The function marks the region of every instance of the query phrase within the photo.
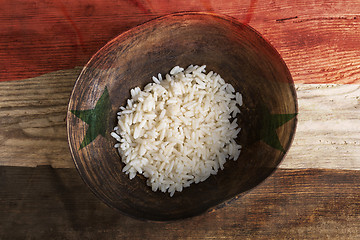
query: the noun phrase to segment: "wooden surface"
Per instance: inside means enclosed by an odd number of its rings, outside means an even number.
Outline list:
[[[231,0],[227,1],[205,0],[193,0],[185,1],[171,0],[167,1],[159,0],[122,0],[117,2],[97,0],[85,1],[64,0],[58,1],[18,0],[17,1],[3,0],[0,18],[1,26],[0,48],[3,52],[0,56],[0,80],[5,81],[28,78],[52,71],[72,68],[76,66],[83,66],[96,51],[111,39],[120,33],[155,17],[174,12],[185,11],[211,11],[230,15],[255,28],[277,48],[288,65],[296,82],[309,83],[359,83],[360,72],[358,67],[360,63],[358,48],[360,44],[360,1],[356,0],[341,1],[337,0],[294,0]]]
[[[213,1],[178,1],[144,0],[122,1],[115,3],[96,0],[88,1],[72,1],[4,0],[0,13],[0,90],[0,239],[44,239],[113,238],[126,239],[135,233],[135,238],[162,239],[166,237],[174,239],[247,239],[356,239],[360,237],[359,197],[360,157],[359,118],[360,98],[360,1],[320,0],[279,1],[265,0]],[[65,123],[67,103],[74,83],[83,66],[96,51],[116,35],[138,24],[164,14],[185,10],[210,11],[227,14],[251,25],[273,44],[283,57],[291,72],[298,89],[299,105],[298,127],[293,144],[280,169],[256,189],[219,210],[180,222],[166,223],[147,223],[124,216],[107,207],[94,197],[79,177],[71,160],[66,140]]]
[[[40,165],[50,165],[55,168],[75,168],[69,152],[66,135],[66,125],[65,120],[68,102],[73,85],[82,68],[78,67],[73,69],[57,71],[39,76],[31,79],[7,82],[0,82],[0,118],[1,122],[0,141],[0,165],[9,166],[23,166],[34,167]],[[298,83],[296,86],[299,106],[298,125],[293,143],[286,157],[280,166],[282,168],[322,168],[360,170],[360,84],[306,84]]]
[[[360,175],[359,171],[334,170],[279,170],[271,177],[250,192],[215,211],[206,213],[193,218],[171,222],[146,222],[127,217],[106,206],[93,195],[83,183],[75,169],[56,169],[45,166],[34,168],[10,167],[0,167],[1,180],[0,184],[0,239],[145,239],[359,239],[360,231],[359,210],[360,194],[358,190],[360,186]]]

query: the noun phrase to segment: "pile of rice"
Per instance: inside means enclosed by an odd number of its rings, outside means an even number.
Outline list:
[[[130,180],[134,178],[138,172],[147,178],[147,185],[151,186],[153,191],[169,192],[172,197],[175,191],[179,191],[193,183],[205,181],[211,174],[216,175],[220,167],[221,171],[227,159],[237,160],[242,147],[234,141],[241,129],[238,127],[236,115],[241,112],[238,107],[242,105],[242,97],[231,85],[226,83],[219,74],[213,72],[205,73],[205,65],[200,67],[191,65],[186,70],[176,65],[164,79],[159,73],[157,77],[152,77],[154,83],[147,84],[143,91],[138,87],[131,89],[131,99],[128,99],[126,107],[120,107],[118,114],[118,125],[111,134],[119,143],[115,145],[125,165],[122,171],[129,175]]]

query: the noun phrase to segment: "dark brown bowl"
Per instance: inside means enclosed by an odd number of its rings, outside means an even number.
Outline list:
[[[178,13],[156,19],[134,28],[120,35],[108,43],[94,55],[84,68],[75,85],[70,99],[67,117],[67,131],[71,153],[79,173],[90,188],[101,200],[124,213],[137,218],[155,220],[171,220],[195,216],[258,185],[274,171],[289,148],[296,128],[297,99],[292,78],[284,62],[276,50],[253,29],[231,17],[207,13]],[[228,161],[223,171],[201,183],[192,185],[172,197],[161,192],[154,192],[145,183],[144,176],[138,175],[132,180],[122,172],[123,164],[114,146],[115,141],[110,135],[117,121],[116,113],[130,96],[129,90],[137,86],[143,87],[146,83],[151,82],[151,77],[159,73],[165,74],[173,67],[177,65],[185,67],[191,64],[207,65],[207,71],[213,70],[218,73],[238,91],[242,93],[244,102],[238,124],[243,128],[237,140],[244,147],[238,161]]]

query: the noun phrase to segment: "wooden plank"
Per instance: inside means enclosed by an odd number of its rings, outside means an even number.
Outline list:
[[[74,167],[67,144],[66,125],[65,121],[68,101],[75,81],[82,68],[77,68],[69,70],[59,71],[31,79],[13,82],[0,82],[0,165],[26,166],[49,165],[56,167]]]
[[[97,239],[191,239],[358,239],[360,235],[360,223],[359,219],[360,203],[360,171],[331,170],[278,170],[260,185],[243,196],[216,210],[193,218],[171,222],[146,222],[125,216],[103,204],[90,191],[81,180],[75,169],[54,169],[47,166],[33,168],[11,167],[0,167],[0,239],[82,239],[86,238]]]
[[[291,72],[296,83],[360,83],[360,56],[358,53],[358,48],[360,40],[357,36],[360,34],[360,19],[358,7],[360,7],[360,1],[267,1],[268,5],[259,3],[253,18],[250,24],[254,27],[272,43],[282,56],[287,64]],[[266,7],[272,6],[277,9],[268,12]],[[349,9],[353,6],[358,10]],[[278,11],[283,15],[280,17]]]
[[[35,78],[13,82],[0,82],[0,165],[13,166],[25,166],[34,167],[40,165],[50,165],[54,167],[74,167],[67,145],[65,120],[68,100],[74,83],[82,68],[65,70],[43,75]],[[360,169],[360,118],[360,85],[352,84],[341,85],[327,84],[296,84],[299,106],[298,127],[292,147],[280,167],[285,168],[307,168]]]
[[[296,84],[299,105],[298,124],[297,129],[293,143],[286,157],[280,166],[282,168],[318,168],[347,169],[360,170],[360,164],[360,85],[352,84],[343,85],[327,84]]]
[[[135,0],[112,3],[110,8],[108,3],[100,0],[86,1],[77,1],[67,0],[59,1],[18,0],[16,5],[11,1],[3,1],[2,6],[2,14],[0,14],[0,81],[25,79],[49,72],[62,69],[68,69],[84,65],[95,52],[111,39],[130,28],[156,17],[175,12],[184,11],[211,11],[232,16],[243,22],[248,23],[262,34],[275,46],[282,55],[294,76],[294,80],[299,83],[360,83],[360,56],[358,52],[360,28],[360,2],[356,0],[345,1],[333,0],[302,0],[298,1],[238,0],[223,1],[207,0],[200,1],[194,0],[171,0],[167,1],[157,0]]]

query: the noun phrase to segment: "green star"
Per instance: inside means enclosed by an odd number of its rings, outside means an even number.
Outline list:
[[[106,129],[107,129],[108,121],[107,117],[110,110],[110,103],[109,94],[106,86],[105,89],[101,96],[97,102],[94,109],[82,110],[71,110],[71,112],[77,117],[88,124],[89,126],[86,132],[86,134],[80,146],[79,150],[85,147],[95,139],[99,134],[105,137]]]
[[[268,145],[274,148],[283,152],[285,151],[278,137],[276,130],[278,128],[295,117],[298,113],[288,114],[271,114],[267,107],[263,106],[260,111],[262,115],[261,125],[260,132],[260,139]]]

